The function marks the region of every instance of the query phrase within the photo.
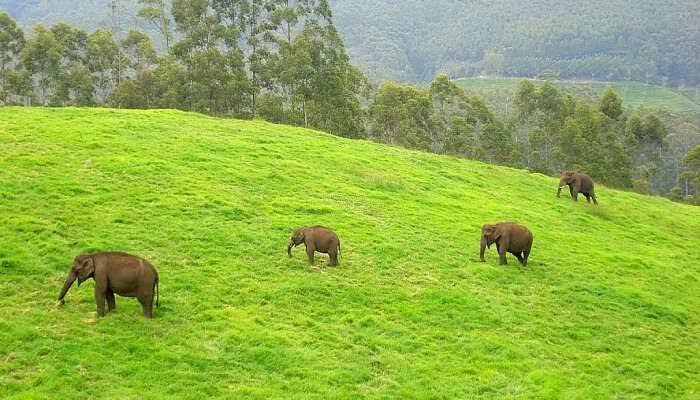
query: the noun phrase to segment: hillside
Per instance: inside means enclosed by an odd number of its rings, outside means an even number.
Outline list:
[[[598,186],[599,208],[555,197],[556,180],[542,175],[331,136],[324,133],[266,123],[218,119],[174,111],[121,111],[106,109],[0,109],[0,398],[337,398],[476,398],[487,399],[696,398],[699,392],[700,314],[697,250],[700,246],[700,209]],[[96,320],[92,280],[70,290],[65,306],[55,308],[55,300],[73,257],[80,252],[110,249],[129,251],[147,257],[160,269],[160,305],[153,320],[142,318],[137,301],[118,297],[116,312]],[[535,238],[529,269],[522,271],[510,257],[508,268],[498,267],[495,249],[488,251],[486,264],[478,262],[479,230],[485,222],[514,219],[531,227]],[[308,267],[301,247],[289,259],[284,250],[293,227],[319,223],[335,228],[344,244],[340,268],[328,268],[326,256]]]
[[[534,77],[546,71],[554,71],[564,78],[651,81],[700,86],[700,29],[697,22],[700,18],[700,7],[696,0],[597,0],[589,2],[541,0],[524,2],[515,0],[477,1],[448,0],[426,1],[357,0],[353,1],[331,0],[337,25],[354,60],[376,80],[388,78],[405,81],[430,81],[439,70],[455,76],[470,76],[485,74]],[[27,27],[38,21],[52,22],[64,21],[87,28],[109,25],[110,19],[106,0],[0,0],[0,9],[6,9]],[[126,11],[124,20],[128,26],[132,26],[136,0],[120,0]]]
[[[607,87],[612,87],[618,95],[622,97],[626,108],[636,108],[659,109],[685,114],[700,115],[700,99],[695,90],[682,90],[668,88],[636,82],[595,82],[587,81],[563,80],[553,82],[559,87],[571,93],[591,99],[597,99]],[[492,107],[499,109],[504,108],[506,103],[510,101],[512,106],[513,97],[522,78],[478,77],[480,78],[468,78],[455,80],[459,85],[465,89],[479,94],[486,99]]]

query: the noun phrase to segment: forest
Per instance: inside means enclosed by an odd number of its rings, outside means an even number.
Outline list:
[[[695,86],[700,84],[700,9],[696,0],[606,0],[578,1],[535,0],[526,2],[515,0],[432,0],[407,0],[398,2],[390,0],[332,0],[330,4],[334,12],[336,27],[345,41],[351,59],[366,72],[373,82],[389,79],[405,82],[429,82],[439,72],[446,72],[451,77],[486,75],[525,77],[555,76],[563,79],[626,80],[677,86]],[[26,28],[37,22],[48,24],[63,22],[89,30],[107,26],[112,20],[105,4],[112,2],[124,10],[125,20],[130,26],[139,25],[137,0],[0,0],[0,9],[6,10]],[[162,40],[154,37],[157,47],[161,46]]]
[[[620,97],[610,88],[597,101],[578,96],[549,83],[521,82],[515,97],[516,112],[510,117],[498,117],[480,97],[461,88],[444,73],[436,73],[429,85],[415,85],[386,81],[374,86],[364,72],[352,64],[341,35],[335,25],[330,3],[326,0],[272,1],[186,0],[141,0],[136,16],[152,27],[148,32],[133,27],[119,1],[111,1],[107,10],[111,26],[88,31],[63,23],[36,26],[25,32],[8,13],[0,13],[0,104],[55,106],[104,106],[118,108],[170,108],[228,117],[255,119],[314,128],[345,137],[360,138],[441,154],[447,154],[554,175],[565,169],[582,169],[605,185],[652,194],[658,194],[693,203],[698,201],[697,192],[700,188],[700,160],[695,131],[679,138],[654,110],[626,110]]]

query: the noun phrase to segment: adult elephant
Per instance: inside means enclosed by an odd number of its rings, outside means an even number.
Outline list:
[[[579,193],[583,194],[586,198],[589,204],[592,198],[594,204],[598,205],[595,193],[593,180],[587,175],[579,171],[565,171],[561,173],[557,194],[557,197],[560,197],[560,192],[564,186],[569,186],[571,197],[576,202]]]
[[[64,298],[69,289],[77,279],[79,286],[84,281],[92,277],[95,281],[94,291],[98,315],[105,316],[105,299],[110,312],[116,307],[115,294],[127,297],[136,297],[142,305],[144,315],[152,319],[152,306],[155,294],[157,304],[158,273],[155,268],[145,259],[121,252],[100,252],[88,254],[81,254],[76,257],[70,269],[58,298],[59,304],[64,304]]]
[[[508,252],[514,255],[521,262],[523,266],[527,266],[528,257],[531,251],[533,240],[533,235],[527,227],[511,222],[500,222],[495,224],[489,224],[483,225],[481,233],[480,261],[485,262],[484,254],[487,247],[490,248],[491,244],[495,244],[500,258],[500,265],[507,265],[506,254]]]

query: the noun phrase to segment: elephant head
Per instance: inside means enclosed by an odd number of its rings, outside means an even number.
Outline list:
[[[481,234],[481,238],[480,257],[481,261],[485,261],[484,256],[485,251],[488,246],[488,248],[499,239],[501,235],[501,231],[499,230],[497,225],[486,224],[482,228]]]
[[[559,197],[562,188],[568,185],[574,185],[575,182],[577,178],[577,174],[581,172],[579,171],[563,171],[560,175],[560,180],[558,186],[557,197]]]
[[[66,294],[76,279],[78,282],[78,287],[84,281],[93,276],[95,268],[93,258],[89,255],[80,255],[75,258],[66,278],[62,289],[58,298],[59,302],[63,303]]]
[[[291,250],[292,248],[297,246],[302,243],[304,243],[305,239],[306,230],[305,228],[302,228],[295,230],[292,235],[288,244],[288,254],[291,258]]]

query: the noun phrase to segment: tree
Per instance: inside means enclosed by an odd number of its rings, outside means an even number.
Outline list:
[[[366,95],[369,84],[363,74],[356,68],[351,66],[340,36],[332,25],[322,26],[314,21],[306,21],[303,30],[294,38],[291,46],[283,46],[281,50],[280,62],[283,66],[280,72],[280,82],[291,89],[293,103],[300,104],[301,120],[304,126],[311,126],[341,135],[353,137],[361,136],[363,130],[362,117],[363,113],[358,97]]]
[[[476,159],[486,160],[500,157],[495,152],[503,151],[512,155],[512,148],[495,150],[496,142],[503,140],[512,144],[512,137],[509,141],[500,136],[505,132],[502,126],[481,99],[475,96],[468,96],[465,91],[449,79],[446,74],[438,74],[431,83],[428,91],[437,121],[436,128],[442,130],[433,137],[442,139],[441,143],[434,143],[432,150],[436,152],[444,152]],[[509,143],[504,146],[509,147]]]
[[[49,99],[57,87],[60,68],[61,54],[62,50],[53,33],[42,25],[37,25],[34,29],[34,35],[28,40],[21,53],[21,61],[29,76],[32,82],[36,82],[37,88],[36,96],[40,104],[45,105],[49,105]]]
[[[94,88],[92,78],[86,64],[86,57],[87,35],[84,31],[59,22],[51,27],[51,31],[60,47],[60,67],[57,76],[57,89],[51,100],[51,104],[88,106],[92,104]]]
[[[166,50],[170,49],[172,38],[171,20],[167,2],[164,0],[138,0],[141,7],[138,12],[138,16],[151,23],[160,33],[163,37],[163,40],[165,44]]]
[[[157,60],[157,56],[150,39],[144,32],[137,30],[130,30],[125,39],[121,42],[122,54],[124,54],[126,71],[125,76],[110,97],[110,104],[118,104],[128,108],[150,108],[158,101],[152,97],[154,81],[152,69]]]
[[[430,98],[423,90],[410,86],[405,86],[390,82],[384,82],[380,86],[369,109],[370,122],[370,137],[381,142],[393,145],[398,145],[409,148],[428,150],[430,147],[428,131],[433,128],[432,109]]]
[[[242,53],[237,46],[237,31],[226,27],[222,23],[221,14],[215,11],[213,0],[174,0],[172,6],[173,15],[177,30],[183,35],[183,39],[173,46],[173,53],[184,66],[186,73],[185,84],[187,88],[184,107],[189,110],[222,115],[235,110],[241,111],[241,99],[252,91],[245,75]]]
[[[7,103],[12,92],[7,84],[8,76],[18,63],[20,53],[24,44],[24,35],[22,30],[18,27],[13,19],[5,12],[0,12],[0,102]]]
[[[95,84],[95,96],[98,104],[102,105],[105,104],[113,89],[118,86],[118,76],[121,72],[118,66],[118,60],[121,56],[119,48],[110,31],[102,29],[98,29],[88,36],[86,52],[88,63],[88,68],[93,77]]]
[[[479,139],[484,149],[487,160],[490,163],[505,165],[512,165],[514,157],[514,147],[511,134],[500,122],[494,121],[484,126],[483,130],[480,135]]]
[[[700,204],[700,145],[697,145],[684,157],[683,162],[687,169],[680,177],[681,184],[683,189],[684,198],[688,201],[693,203]]]
[[[602,96],[599,102],[599,110],[613,120],[617,120],[623,112],[622,102],[623,103],[621,98],[617,96],[613,89],[611,87],[607,87]]]

